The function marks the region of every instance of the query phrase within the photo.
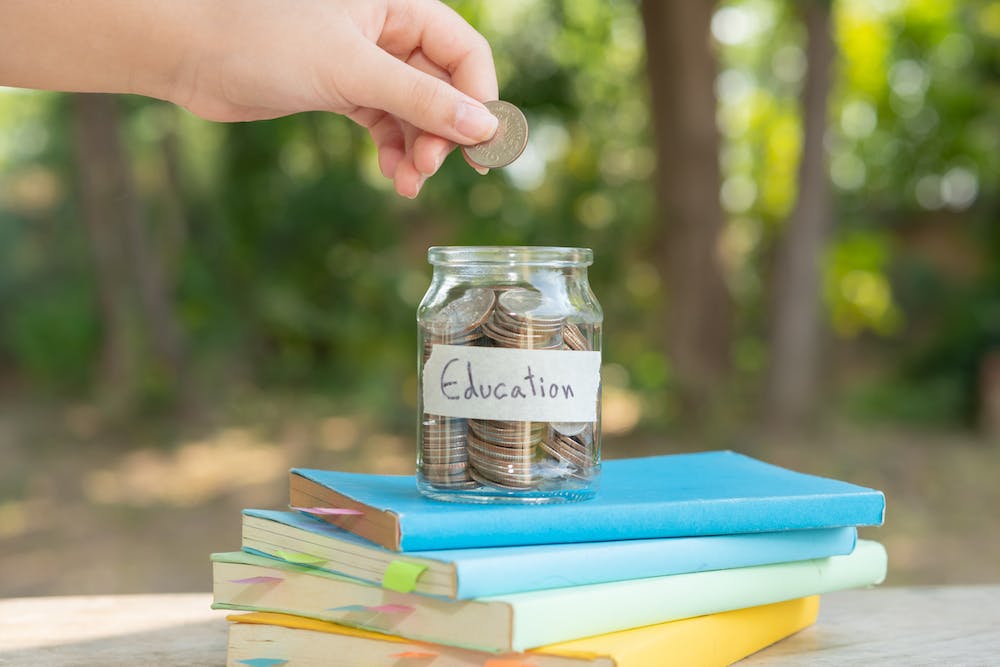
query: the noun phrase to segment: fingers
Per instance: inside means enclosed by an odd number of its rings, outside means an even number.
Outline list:
[[[495,69],[488,42],[454,11],[436,0],[389,0],[387,18],[376,44],[366,43],[359,50],[356,68],[344,91],[351,103],[366,111],[381,110],[387,114],[368,126],[379,150],[379,164],[383,174],[393,179],[397,193],[412,198],[418,194],[426,178],[436,172],[456,143],[470,145],[492,137],[497,127],[496,118],[478,101],[498,98]],[[481,174],[484,170],[472,164]]]
[[[359,66],[345,90],[352,104],[384,110],[421,129],[454,142],[469,145],[490,139],[496,131],[498,120],[478,101],[431,75],[421,71],[400,60],[373,44],[367,43],[360,47]]]
[[[363,108],[349,115],[361,125],[367,126],[378,151],[378,162],[381,173],[394,181],[397,191],[407,197],[416,197],[426,178],[437,172],[449,152],[454,148],[454,144],[440,137],[423,132],[407,123],[402,123],[392,115]]]
[[[468,165],[481,175],[485,175],[489,173],[489,168],[483,167],[479,165],[474,162],[463,152],[463,157]]]
[[[420,173],[414,164],[413,157],[413,148],[420,135],[420,130],[412,126],[404,127],[405,145],[405,154],[398,164],[393,178],[396,191],[401,195],[411,199],[417,196],[427,177],[426,175]]]
[[[450,151],[454,148],[455,144],[443,138],[425,132],[416,138],[411,151],[414,167],[427,178],[437,172]],[[406,61],[410,65],[447,83],[450,79],[447,71],[426,57],[422,50],[418,48],[410,54]]]
[[[412,155],[415,168],[423,175],[430,176],[437,172],[449,153],[453,148],[455,144],[440,137],[426,133],[422,133],[413,144]]]
[[[485,101],[498,99],[497,79],[492,54],[487,40],[453,10],[438,0],[389,0],[386,21],[377,44],[391,53],[401,57],[419,47],[429,59],[448,72],[453,85],[461,91],[478,100]]]
[[[368,128],[377,149],[378,155],[378,162],[381,173],[387,178],[392,179],[400,161],[404,158],[406,151],[404,134],[397,119],[387,114],[383,114],[383,118]]]

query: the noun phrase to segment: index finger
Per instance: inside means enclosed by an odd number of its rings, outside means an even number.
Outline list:
[[[402,59],[406,59],[413,50],[419,48],[427,58],[448,72],[454,87],[479,101],[498,100],[498,86],[492,53],[488,41],[455,11],[437,0],[389,0],[387,18],[377,45]]]

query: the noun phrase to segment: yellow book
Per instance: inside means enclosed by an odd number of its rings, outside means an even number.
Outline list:
[[[813,596],[782,602],[669,622],[551,645],[521,653],[496,654],[416,641],[293,615],[265,612],[231,615],[227,666],[232,667],[330,666],[343,667],[400,667],[406,665],[440,667],[676,667],[684,666],[707,667],[729,665],[814,623],[819,610],[819,596]]]

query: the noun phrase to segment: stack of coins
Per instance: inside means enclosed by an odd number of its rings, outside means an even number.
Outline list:
[[[469,447],[470,474],[478,481],[503,488],[525,489],[535,486],[537,481],[532,471],[538,446],[548,437],[548,425],[543,423],[479,420],[470,420]],[[483,325],[483,333],[497,347],[541,349],[560,349],[563,344],[561,333],[566,318],[548,307],[544,297],[537,291],[521,288],[514,288],[500,291],[492,315]]]
[[[425,414],[422,423],[421,456],[421,470],[426,479],[434,485],[444,488],[468,488],[474,485],[468,469],[469,458],[466,443],[467,426],[466,420],[462,419]]]
[[[547,471],[558,470],[559,474],[586,478],[594,467],[593,423],[554,423],[452,418],[425,414],[422,424],[421,470],[427,481],[439,488],[469,488],[479,484],[514,490],[532,489],[544,480],[538,469],[540,463]],[[428,359],[434,344],[471,345],[532,349],[590,350],[591,346],[586,336],[576,324],[570,323],[554,304],[536,290],[521,287],[497,286],[493,288],[472,288],[423,323],[424,360]]]
[[[590,344],[578,326],[572,323],[566,323],[563,327],[561,334],[564,349],[579,351],[587,351],[591,349]]]
[[[552,309],[539,292],[526,289],[510,289],[499,294],[492,316],[483,326],[483,333],[499,347],[542,349],[558,349],[563,346],[562,333],[566,318]]]
[[[488,288],[474,288],[469,290],[461,297],[449,303],[432,318],[424,322],[424,361],[428,358],[434,344],[463,345],[475,345],[481,343],[484,335],[483,327],[493,312],[496,299],[494,291]]]
[[[422,421],[421,446],[421,469],[425,478],[434,485],[443,488],[467,488],[475,485],[469,474],[466,441],[467,425],[465,419],[425,414]],[[433,345],[438,344],[461,345],[475,345],[484,343],[482,326],[494,310],[495,298],[493,290],[486,288],[475,288],[469,290],[461,297],[449,303],[432,318],[424,323],[424,362],[430,355]]]
[[[592,467],[593,457],[593,447],[586,442],[592,442],[592,424],[588,422],[559,422],[551,424],[554,432],[553,436],[564,436],[574,439],[578,449],[584,452],[583,460],[587,461],[586,465],[579,466],[584,470],[588,470]],[[583,351],[590,350],[591,346],[586,337],[577,325],[567,322],[562,328],[562,349],[569,350]],[[543,450],[558,461],[567,461],[573,463],[576,457],[566,457],[558,455],[563,448],[559,439],[554,437]]]
[[[513,421],[469,420],[468,449],[470,472],[475,480],[510,488],[531,488],[535,482],[532,473],[536,448],[548,435],[548,426],[544,423]]]
[[[548,439],[540,444],[543,451],[558,462],[563,463],[568,463],[574,471],[574,476],[586,477],[592,468],[594,459],[593,442],[589,423],[581,434],[573,436],[563,434],[554,428]]]

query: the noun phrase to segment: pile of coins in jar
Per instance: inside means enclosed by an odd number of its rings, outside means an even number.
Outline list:
[[[595,461],[594,422],[559,423],[452,418],[424,413],[421,423],[420,470],[427,482],[441,489],[469,489],[484,485],[505,489],[522,490],[536,488],[548,479],[589,478]],[[586,326],[569,322],[537,290],[517,287],[475,287],[448,304],[422,325],[423,358],[426,363],[434,344],[483,346],[509,348],[582,351],[592,349]]]

